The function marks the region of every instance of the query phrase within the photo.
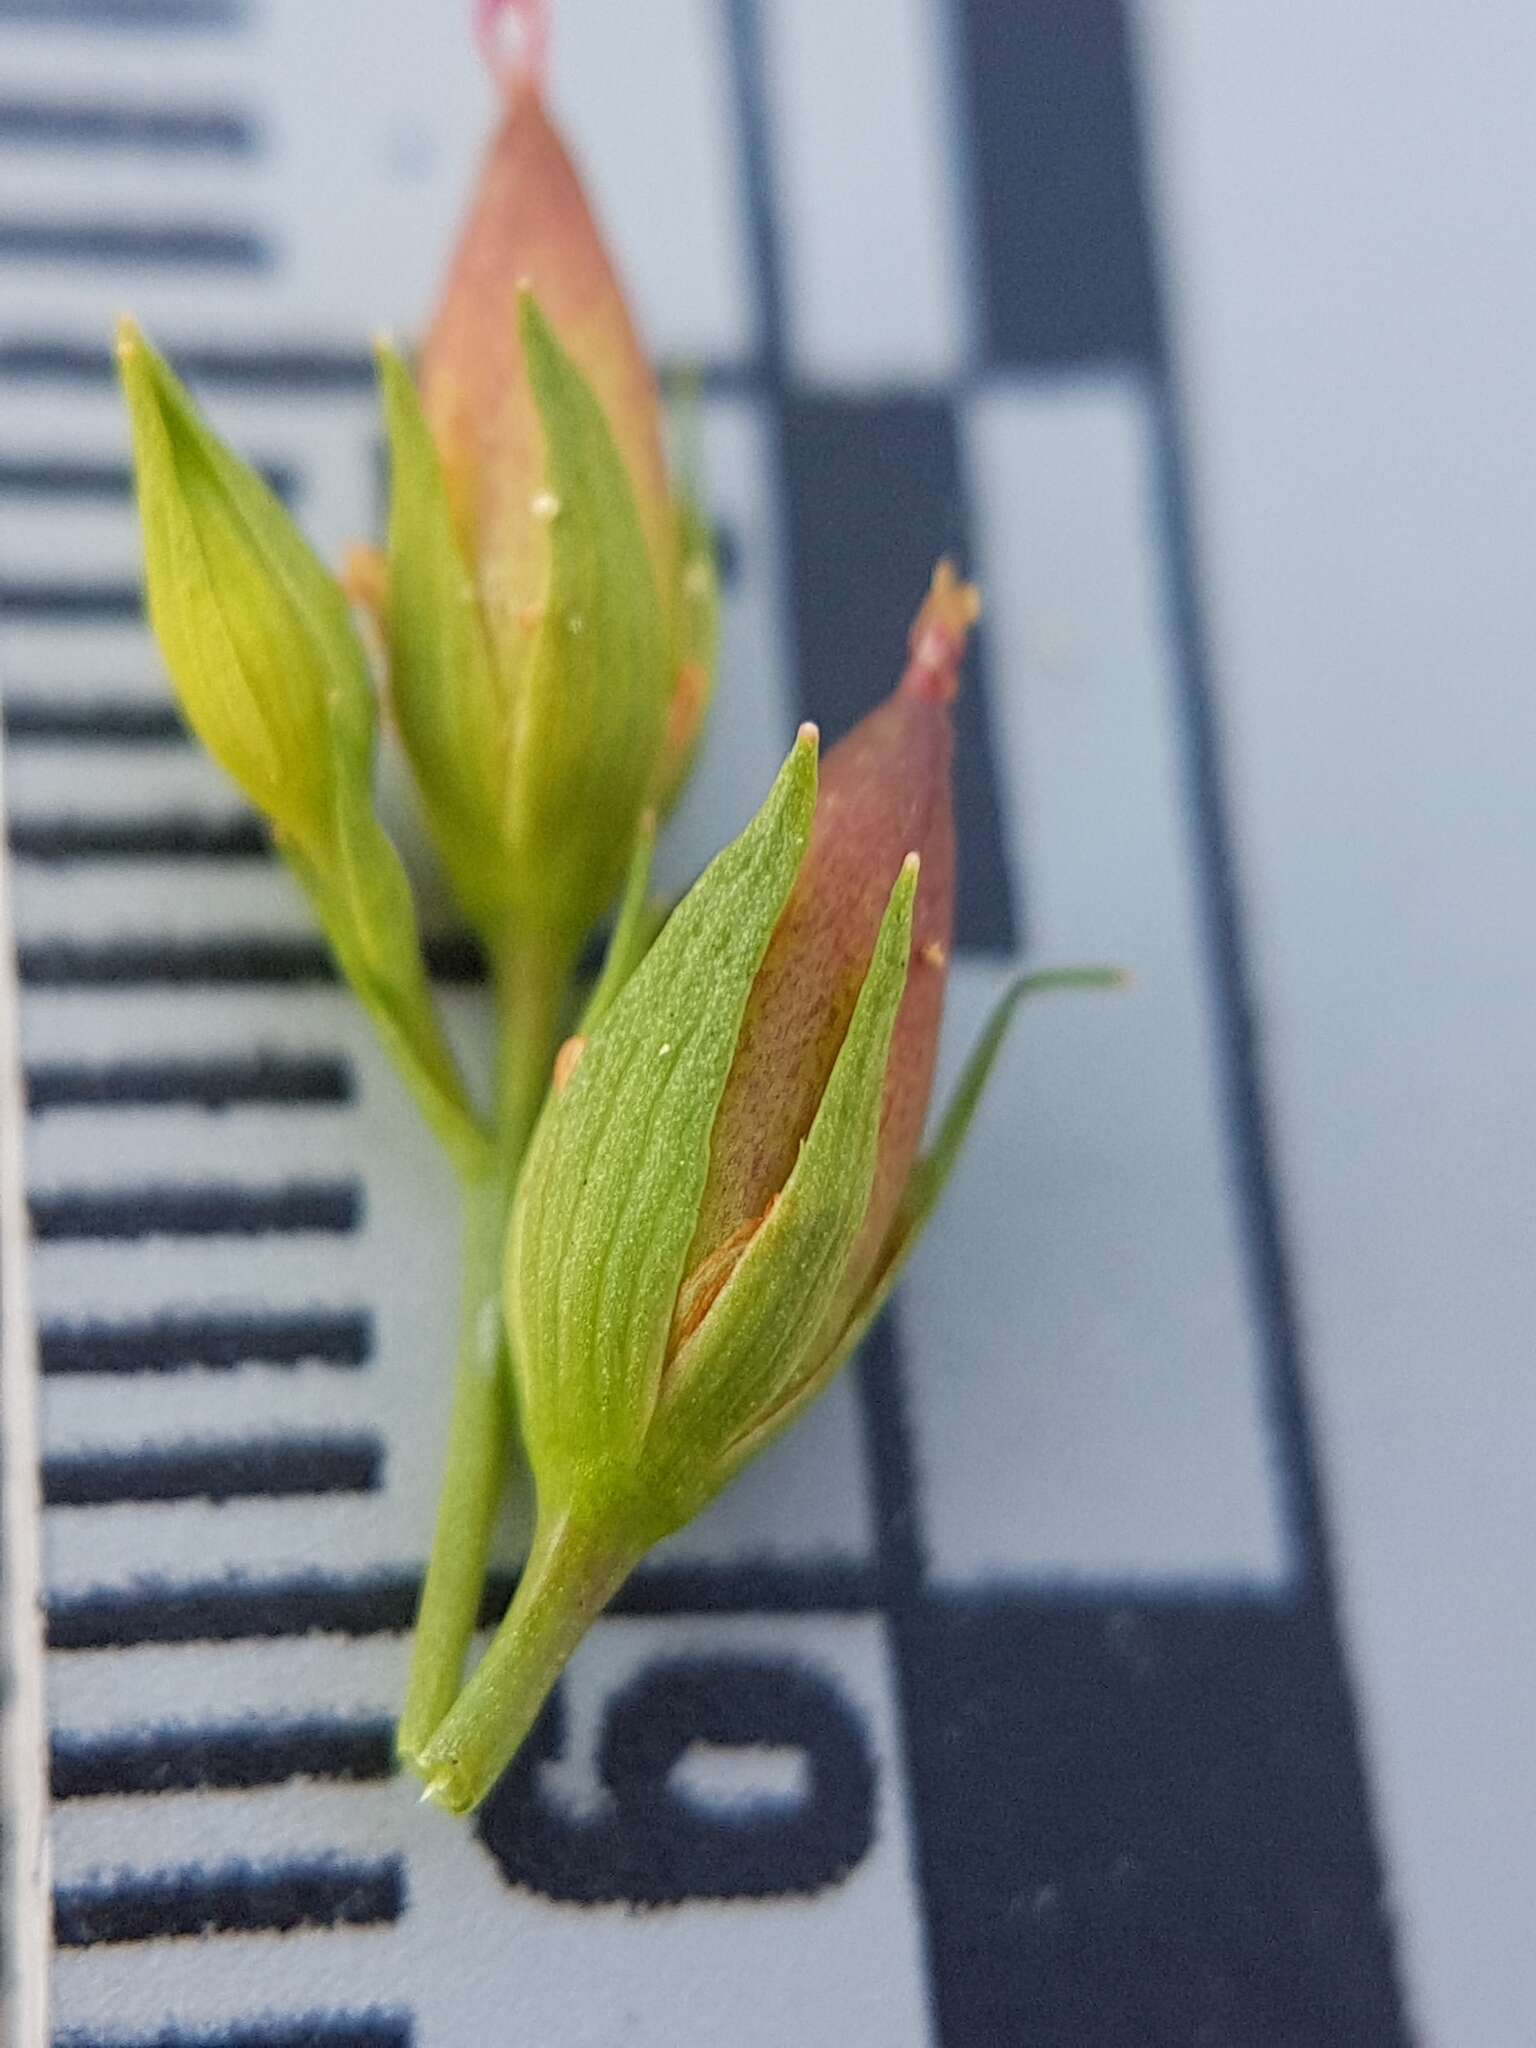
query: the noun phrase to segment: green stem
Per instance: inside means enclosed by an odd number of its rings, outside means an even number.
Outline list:
[[[540,1519],[531,1551],[511,1605],[479,1666],[415,1764],[431,1799],[453,1813],[468,1813],[485,1797],[517,1751],[578,1642],[636,1564],[643,1548],[620,1532],[565,1514]]]
[[[448,1443],[431,1553],[418,1608],[405,1701],[396,1742],[401,1758],[412,1762],[453,1702],[478,1614],[490,1540],[504,1481],[510,1433],[510,1414],[504,1386],[504,1348],[499,1300],[500,1258],[508,1202],[503,1175],[465,1184],[460,1323]]]
[[[515,1179],[546,1093],[574,963],[571,950],[546,943],[526,942],[510,945],[493,953],[492,970],[498,1022],[494,1120],[498,1152]]]
[[[490,1541],[508,1470],[512,1433],[512,1412],[501,1301],[502,1254],[508,1212],[521,1160],[545,1092],[568,975],[565,959],[551,952],[508,948],[494,962],[499,1023],[493,1160],[485,1172],[465,1177],[460,1327],[448,1443],[433,1542],[419,1605],[397,1747],[402,1758],[413,1765],[457,1695],[484,1588]]]

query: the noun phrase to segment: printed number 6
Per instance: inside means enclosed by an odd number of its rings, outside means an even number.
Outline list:
[[[608,1703],[595,1762],[606,1798],[591,1818],[575,1816],[550,1800],[539,1765],[564,1753],[564,1715],[558,1691],[480,1816],[479,1833],[507,1879],[557,1901],[673,1904],[691,1900],[805,1895],[842,1880],[866,1853],[872,1839],[875,1771],[861,1717],[826,1678],[788,1660],[692,1659],[651,1665]],[[806,1792],[794,1803],[755,1803],[720,1811],[690,1801],[671,1774],[695,1742],[734,1748],[763,1745],[799,1750],[806,1762]]]

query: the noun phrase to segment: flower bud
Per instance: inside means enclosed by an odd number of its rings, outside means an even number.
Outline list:
[[[762,812],[694,886],[587,1036],[568,1047],[527,1159],[507,1241],[507,1305],[514,1374],[538,1499],[538,1533],[522,1584],[490,1654],[418,1761],[432,1797],[457,1810],[477,1803],[515,1748],[574,1641],[648,1546],[692,1516],[826,1384],[877,1309],[942,1184],[1002,1033],[990,1031],[932,1160],[914,1166],[932,1076],[952,919],[951,703],[976,598],[942,563],[912,633],[911,661],[893,696],[831,752],[816,795],[815,729],[805,727]]]
[[[665,719],[666,634],[631,490],[597,401],[530,294],[515,301],[517,324],[546,443],[537,522],[544,556],[538,599],[521,617],[515,669],[509,671],[487,632],[489,616],[453,535],[446,488],[407,373],[386,350],[380,363],[395,467],[390,526],[388,620],[391,700],[436,841],[460,902],[494,945],[507,938],[507,924],[573,949],[618,888],[654,777]]]
[[[343,972],[363,1001],[432,1126],[456,1158],[477,1157],[484,1145],[432,1005],[418,941],[414,907],[397,852],[378,822],[373,803],[374,697],[343,595],[267,486],[212,433],[167,365],[126,319],[118,332],[117,356],[130,416],[150,618],[187,721],[216,761],[273,826],[277,843],[320,916]]]
[[[505,78],[503,109],[421,359],[419,404],[404,369],[386,353],[382,370],[394,465],[389,550],[382,597],[390,693],[432,830],[462,907],[496,946],[511,926],[572,948],[605,910],[622,875],[641,808],[668,806],[683,779],[708,698],[714,662],[714,574],[707,533],[668,487],[655,382],[577,176],[544,107],[538,74],[544,11],[524,2],[532,54]],[[351,580],[360,596],[379,578],[359,564]]]
[[[307,547],[273,492],[211,433],[169,367],[125,318],[116,336],[119,373],[129,409],[143,540],[147,610],[186,719],[215,760],[283,836],[317,861],[334,838],[334,791],[343,753],[349,761],[371,744],[373,704],[366,668],[340,591]]]
[[[953,921],[952,703],[968,631],[980,608],[976,593],[941,562],[910,637],[910,661],[894,693],[828,753],[808,852],[753,987],[712,1135],[710,1168],[689,1258],[689,1273],[698,1273],[757,1216],[787,1179],[836,1060],[879,929],[891,878],[908,851],[920,857],[923,878],[915,903],[911,970],[893,1036],[874,1179],[865,1222],[838,1296],[846,1304],[859,1292],[890,1226],[920,1140],[936,1055]]]

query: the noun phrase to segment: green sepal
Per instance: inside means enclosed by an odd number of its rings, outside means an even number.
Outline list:
[[[590,1039],[563,1092],[548,1098],[526,1161],[508,1233],[507,1319],[525,1430],[541,1489],[576,1490],[632,1469],[655,1405],[667,1335],[707,1175],[711,1134],[751,987],[809,841],[816,791],[816,734],[804,727],[764,806],[743,834],[720,854],[676,909]]]
[[[578,1036],[589,1037],[606,1016],[655,935],[654,910],[648,891],[657,835],[656,814],[648,809],[639,821],[624,890],[604,957],[603,967],[589,995],[575,1030]]]
[[[519,324],[530,385],[543,430],[549,537],[548,570],[539,623],[513,693],[511,746],[503,802],[503,828],[510,851],[509,882],[516,914],[526,927],[578,940],[600,919],[622,879],[634,829],[656,770],[665,714],[667,651],[660,601],[629,476],[597,399],[528,292],[519,297]]]
[[[410,375],[393,348],[379,346],[378,365],[391,458],[388,569],[389,693],[401,739],[423,800],[427,823],[460,906],[477,929],[497,937],[506,885],[507,856],[500,830],[509,736],[506,694],[498,687],[474,578],[455,531],[436,449]]]
[[[720,1456],[764,1414],[777,1406],[808,1364],[863,1223],[873,1185],[891,1039],[907,980],[918,863],[914,855],[905,862],[891,894],[852,1017],[816,1114],[790,1175],[699,1327],[668,1365],[646,1449],[647,1471],[682,1521],[718,1489]]]
[[[873,1279],[835,1343],[769,1415],[741,1435],[730,1449],[721,1483],[734,1474],[816,1399],[868,1334],[886,1304],[907,1261],[926,1228],[959,1157],[980,1102],[1019,1005],[1026,996],[1059,991],[1116,989],[1126,984],[1124,971],[1103,966],[1022,973],[1009,983],[994,1008],[956,1083],[931,1147],[914,1168]]]

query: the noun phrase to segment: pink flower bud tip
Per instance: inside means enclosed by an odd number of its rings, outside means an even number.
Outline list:
[[[936,564],[928,594],[909,633],[909,665],[898,687],[905,694],[950,702],[958,692],[960,664],[966,647],[969,631],[981,615],[981,597],[975,585],[959,582],[952,564],[946,559]]]
[[[522,75],[541,83],[547,68],[548,34],[548,10],[545,0],[476,0],[476,33],[488,65],[508,84]]]

